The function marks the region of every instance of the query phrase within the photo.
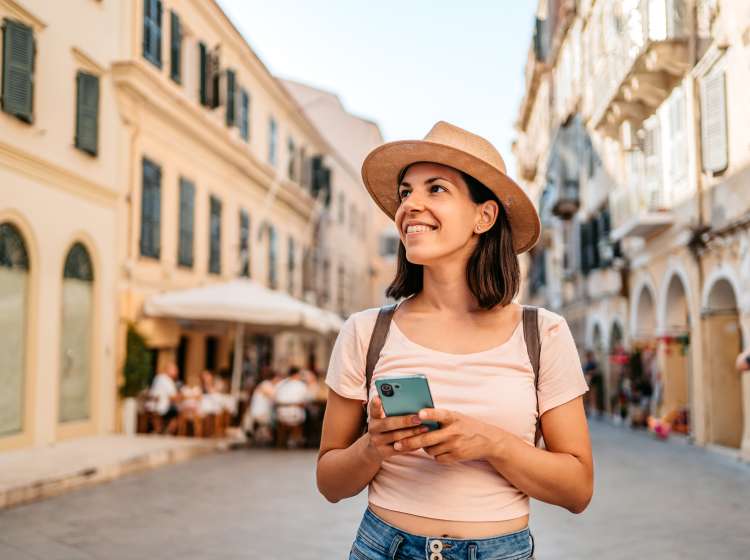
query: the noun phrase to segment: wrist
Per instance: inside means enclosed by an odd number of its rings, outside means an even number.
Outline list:
[[[361,457],[367,464],[379,466],[383,460],[372,441],[369,433],[365,433],[361,438],[362,445],[361,450]]]
[[[487,458],[490,462],[504,462],[507,457],[507,453],[509,440],[509,433],[503,429],[495,427],[490,434],[490,447]]]

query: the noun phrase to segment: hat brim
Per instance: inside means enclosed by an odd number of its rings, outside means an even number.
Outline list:
[[[362,168],[362,177],[367,190],[378,205],[392,220],[399,205],[397,184],[399,173],[408,165],[419,162],[432,162],[455,168],[475,178],[491,190],[498,198],[503,205],[508,217],[512,232],[514,251],[519,254],[531,249],[538,241],[541,228],[538,214],[533,204],[521,187],[494,166],[468,153],[451,146],[423,140],[408,140],[387,143],[373,150],[364,160]]]

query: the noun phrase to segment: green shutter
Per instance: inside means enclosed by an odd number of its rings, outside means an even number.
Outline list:
[[[208,106],[207,89],[207,74],[208,54],[206,45],[202,42],[199,42],[199,97],[201,105]]]
[[[4,29],[2,107],[4,111],[30,123],[33,121],[33,81],[34,59],[34,46],[33,29],[13,20],[4,20]]]
[[[144,6],[143,43],[143,53],[144,57],[158,67],[161,68],[162,60],[161,39],[162,41],[162,4],[161,0],[144,0]]]
[[[83,72],[77,72],[77,110],[75,143],[76,147],[92,155],[97,155],[98,147],[98,114],[99,92],[99,77]]]
[[[178,250],[178,264],[182,266],[193,267],[194,211],[194,196],[195,188],[192,182],[181,177],[180,184],[179,219],[178,238],[179,245]]]
[[[229,68],[226,72],[226,85],[227,89],[226,100],[226,123],[230,128],[236,124],[236,81],[235,72]]]
[[[240,91],[241,106],[240,121],[240,132],[241,136],[245,141],[249,141],[249,105],[250,101],[248,92],[242,88]]]
[[[177,83],[181,83],[181,45],[182,41],[181,24],[179,17],[174,11],[171,11],[170,24],[170,46],[170,73],[171,79]]]
[[[160,255],[160,194],[161,172],[160,167],[144,157],[143,166],[142,209],[141,214],[141,255],[159,259]]]

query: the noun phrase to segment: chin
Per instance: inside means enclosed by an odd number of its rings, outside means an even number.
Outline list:
[[[432,250],[428,250],[425,248],[414,248],[412,249],[407,249],[406,253],[406,257],[409,262],[416,265],[428,265],[438,260],[447,255],[447,253],[443,251],[439,252]]]

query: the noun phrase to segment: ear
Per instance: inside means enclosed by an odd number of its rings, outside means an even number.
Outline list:
[[[497,202],[493,200],[488,200],[477,207],[477,221],[475,225],[475,232],[484,233],[493,227],[498,216],[499,210]]]

